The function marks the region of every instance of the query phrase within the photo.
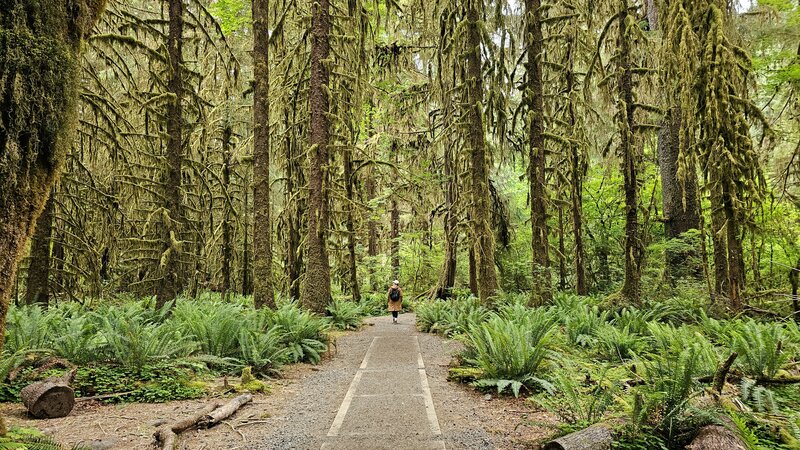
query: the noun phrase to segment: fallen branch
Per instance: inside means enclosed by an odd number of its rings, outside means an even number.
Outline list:
[[[733,352],[718,369],[714,376],[713,385],[713,390],[721,395],[728,374],[734,362],[738,356],[738,352]]]
[[[87,397],[80,397],[75,399],[76,402],[99,400],[110,398],[120,397],[134,393],[136,391],[129,391],[125,392],[99,395]]]
[[[205,428],[209,428],[217,424],[223,420],[229,417],[241,407],[251,401],[253,397],[251,394],[243,394],[233,399],[226,404],[208,413],[197,422],[198,427]]]
[[[221,403],[217,402],[213,402],[194,415],[175,422],[173,424],[161,427],[154,434],[157,448],[162,448],[165,450],[173,450],[177,448],[177,438],[180,433],[195,426],[199,420],[220,407]]]

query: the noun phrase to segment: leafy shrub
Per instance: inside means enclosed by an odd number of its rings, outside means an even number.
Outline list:
[[[245,310],[242,306],[214,301],[186,301],[180,301],[176,304],[170,321],[175,329],[179,330],[183,335],[188,336],[197,343],[201,352],[210,355],[221,357],[238,357],[240,332],[243,322],[247,323],[252,313],[252,309]]]
[[[555,314],[559,317],[566,331],[568,342],[572,344],[584,347],[592,347],[596,342],[596,332],[607,322],[608,316],[608,312],[600,310],[597,305],[592,305],[575,297],[570,298],[567,296],[568,302],[557,298],[554,310]]]
[[[522,387],[530,388],[537,384],[548,389],[550,384],[537,376],[547,354],[547,347],[553,327],[551,321],[542,320],[512,321],[495,316],[484,322],[472,324],[464,339],[473,356],[465,360],[482,370],[481,378],[475,384],[479,387],[496,387],[499,393],[509,388],[517,397]]]
[[[734,349],[739,355],[737,362],[746,374],[758,378],[765,379],[774,378],[776,374],[787,362],[789,358],[789,353],[782,350],[782,346],[787,337],[783,325],[778,323],[760,323],[752,319],[745,322],[740,322],[740,326],[733,331],[733,343]]]
[[[328,318],[331,324],[336,328],[341,330],[358,329],[362,323],[362,313],[358,305],[352,302],[339,299],[334,299],[326,308],[329,314]]]
[[[659,356],[672,355],[676,357],[689,347],[694,347],[697,352],[697,371],[703,375],[712,375],[716,369],[719,357],[713,344],[701,333],[688,326],[677,327],[667,323],[649,322],[648,327],[650,346],[649,350],[652,355]]]
[[[111,314],[101,318],[100,334],[104,340],[101,350],[110,360],[128,367],[140,368],[149,363],[161,360],[184,357],[192,353],[196,345],[168,324],[152,325],[137,317]]]
[[[362,297],[359,303],[359,307],[363,315],[368,316],[379,316],[385,314],[387,310],[387,301],[385,293],[370,293],[362,295]]]
[[[564,422],[583,428],[602,420],[606,412],[613,406],[615,396],[620,391],[619,386],[607,382],[604,372],[595,384],[583,385],[576,380],[577,369],[573,364],[567,363],[553,372],[551,380],[553,387],[553,392],[533,397],[529,399],[555,414]]]
[[[31,306],[13,307],[8,311],[5,345],[4,349],[11,354],[23,351],[39,350],[49,348],[50,340],[50,332],[52,325],[57,319],[56,314],[52,311],[45,311],[38,305]]]
[[[301,308],[293,301],[282,305],[268,316],[270,327],[277,326],[281,332],[281,343],[287,348],[288,362],[308,362],[315,363],[319,362],[322,352],[326,349],[327,335],[330,326],[324,319]]]
[[[418,303],[415,310],[416,314],[416,325],[419,330],[425,332],[437,332],[446,328],[448,317],[447,312],[450,307],[450,303],[445,301],[437,300],[430,300],[426,301],[422,301]]]
[[[288,358],[288,352],[287,348],[283,346],[281,341],[282,337],[280,327],[274,326],[265,332],[261,332],[250,328],[243,328],[240,332],[238,340],[239,350],[239,354],[242,366],[247,365],[253,367],[253,372],[259,375],[275,375],[282,365]]]
[[[621,362],[629,359],[636,355],[644,346],[644,341],[642,337],[630,332],[627,326],[621,329],[607,324],[597,329],[596,333],[597,345],[600,354],[608,360],[616,360]]]
[[[82,397],[111,394],[128,393],[122,396],[112,398],[113,401],[161,402],[173,400],[199,398],[206,394],[203,389],[190,383],[190,374],[170,363],[158,363],[145,365],[139,368],[103,365],[91,365],[78,368],[73,385],[77,395]]]
[[[697,379],[703,372],[702,355],[705,350],[701,344],[692,344],[677,353],[671,352],[653,355],[650,359],[643,359],[639,365],[645,368],[643,376],[646,382],[637,392],[643,399],[643,404],[635,408],[639,410],[634,412],[635,422],[645,421],[661,433],[669,445],[681,431],[698,426],[696,420],[708,421],[710,417],[704,417],[703,412],[691,407],[690,400],[702,391]],[[693,414],[685,414],[690,410]]]
[[[443,327],[443,331],[446,336],[452,336],[466,333],[472,325],[479,324],[485,321],[489,317],[490,312],[486,307],[481,304],[479,299],[470,295],[469,297],[461,297],[447,301],[448,305],[445,311],[445,319]]]

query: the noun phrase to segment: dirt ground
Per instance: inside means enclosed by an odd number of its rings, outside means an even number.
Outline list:
[[[268,394],[256,394],[252,403],[242,408],[228,420],[210,430],[192,430],[181,434],[180,449],[319,449],[364,356],[378,329],[386,329],[389,318],[367,319],[367,325],[360,331],[338,337],[334,356],[326,359],[319,365],[298,364],[286,367],[282,378],[269,382],[273,390]],[[416,336],[427,374],[430,390],[446,449],[516,449],[535,448],[553,432],[554,419],[524,400],[478,393],[470,388],[447,381],[447,367],[460,344],[434,335],[416,332],[413,327],[413,315],[401,315],[401,327],[395,330],[407,336]],[[21,404],[1,404],[0,410],[11,425],[39,428],[61,442],[72,445],[79,444],[96,449],[147,449],[152,447],[154,431],[161,425],[189,415],[203,408],[208,399],[154,404],[122,404],[106,405],[93,402],[80,402],[68,417],[48,420],[35,420],[28,418]],[[353,444],[353,448],[380,448],[376,440],[368,443]]]

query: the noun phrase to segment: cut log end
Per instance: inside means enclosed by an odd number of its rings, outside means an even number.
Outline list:
[[[73,409],[75,402],[74,391],[68,386],[60,381],[44,380],[44,381],[33,383],[25,388],[20,392],[20,396],[25,406],[31,415],[37,418],[44,419],[64,417],[68,415]]]
[[[544,450],[610,450],[612,445],[613,439],[612,431],[610,427],[604,424],[596,424],[584,429],[561,437],[551,441],[545,445]]]

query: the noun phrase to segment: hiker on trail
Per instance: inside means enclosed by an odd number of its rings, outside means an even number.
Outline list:
[[[398,316],[399,312],[402,308],[402,290],[399,285],[399,280],[394,280],[387,294],[388,304],[388,309],[392,314],[394,324],[398,323]]]

